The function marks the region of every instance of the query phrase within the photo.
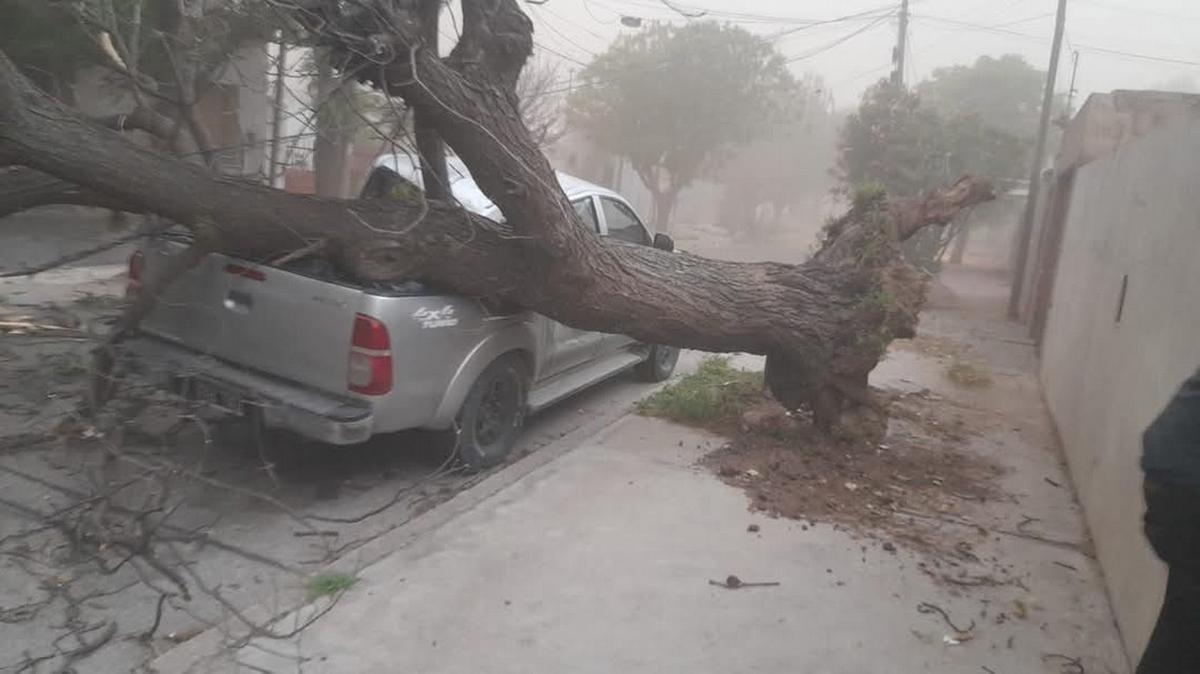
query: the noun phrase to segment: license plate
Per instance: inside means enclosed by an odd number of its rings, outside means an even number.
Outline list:
[[[193,377],[180,382],[186,398],[229,414],[238,415],[243,414],[243,408],[244,398],[241,393],[225,385],[205,379]]]

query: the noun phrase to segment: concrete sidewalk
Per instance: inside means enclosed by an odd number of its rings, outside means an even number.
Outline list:
[[[881,386],[927,388],[964,413],[988,420],[963,449],[987,455],[1005,466],[1004,499],[962,504],[952,513],[930,514],[945,535],[961,537],[983,563],[1002,569],[1011,582],[949,583],[937,580],[916,551],[887,551],[879,542],[827,525],[769,518],[749,511],[746,495],[695,463],[722,439],[652,419],[627,416],[575,450],[556,458],[373,565],[323,618],[290,640],[256,640],[219,658],[198,660],[170,652],[156,664],[158,671],[457,672],[789,672],[841,674],[947,672],[1008,674],[1129,671],[1090,549],[1033,377],[1031,347],[992,313],[995,279],[947,274],[923,322],[922,334],[970,343],[972,360],[992,373],[995,385],[980,391],[959,391],[944,376],[945,357],[911,349],[896,350],[876,373]],[[731,590],[709,584],[732,574],[746,581],[775,581],[779,586]],[[281,621],[283,629],[315,610],[311,606]],[[970,633],[966,641],[948,622]]]

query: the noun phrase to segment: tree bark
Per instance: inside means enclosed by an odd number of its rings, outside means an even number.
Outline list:
[[[971,228],[964,224],[959,230],[954,239],[949,260],[950,264],[962,264],[965,252],[969,241]]]
[[[444,143],[437,131],[436,122],[427,110],[418,109],[414,113],[414,136],[417,153],[419,158],[423,187],[426,198],[436,200],[448,200],[451,195],[449,176]],[[442,0],[419,0],[418,15],[421,26],[422,49],[439,55],[439,37],[438,24]]]
[[[119,211],[142,211],[140,207],[107,195],[90,190],[35,170],[17,166],[0,167],[0,218],[15,213],[40,206],[61,204],[99,207]]]
[[[327,54],[319,54],[316,60],[318,70],[316,87],[317,91],[316,102],[318,109],[314,122],[315,134],[313,150],[314,184],[316,195],[326,197],[345,197],[346,165],[347,148],[343,134],[335,115],[325,106],[332,106],[331,98],[338,95],[339,78],[335,74]]]
[[[928,223],[945,224],[960,208],[991,197],[987,182],[966,178],[951,189],[908,200],[866,199],[828,229],[823,249],[805,264],[732,263],[600,239],[580,224],[551,169],[516,113],[515,81],[532,46],[530,22],[513,0],[464,1],[462,39],[445,61],[421,45],[418,24],[402,12],[343,15],[353,3],[322,3],[323,15],[309,8],[299,19],[315,22],[351,71],[387,91],[401,94],[410,106],[435,120],[440,134],[466,164],[481,189],[504,213],[502,225],[441,202],[419,199],[413,202],[351,201],[287,194],[259,185],[212,175],[84,122],[24,81],[5,58],[0,58],[0,155],[193,227],[203,222],[215,229],[218,249],[261,261],[324,239],[328,252],[346,268],[366,279],[416,278],[470,296],[498,296],[580,329],[624,333],[643,341],[720,352],[741,351],[768,355],[767,382],[784,405],[812,407],[822,425],[831,426],[845,408],[868,401],[866,378],[891,338],[911,336],[923,292],[922,278],[901,262],[896,244]]]

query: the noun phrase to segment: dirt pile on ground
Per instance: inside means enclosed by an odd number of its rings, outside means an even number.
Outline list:
[[[702,461],[725,482],[745,490],[754,510],[811,524],[826,522],[870,538],[883,539],[886,547],[901,543],[941,559],[970,559],[970,543],[934,535],[931,528],[919,526],[922,518],[952,517],[969,502],[982,503],[1003,497],[995,483],[1004,470],[962,447],[972,431],[965,420],[948,409],[938,396],[925,392],[881,395],[890,400],[888,428],[882,436],[871,433],[830,438],[815,431],[807,419],[788,411],[753,385],[757,374],[732,370],[725,361],[713,358],[692,375],[644,402],[642,412],[708,428],[729,440]],[[712,415],[702,415],[699,401],[712,404]]]
[[[983,502],[998,497],[992,482],[1001,469],[957,448],[963,436],[954,423],[939,422],[929,409],[930,403],[919,395],[900,396],[892,405],[893,416],[887,435],[878,443],[835,440],[821,436],[770,400],[763,399],[746,412],[738,426],[719,429],[730,441],[703,460],[723,481],[746,490],[754,510],[809,522],[834,523],[871,536],[878,532],[920,548],[938,547],[938,542],[926,538],[906,520],[905,515],[933,515],[958,511],[963,501]]]

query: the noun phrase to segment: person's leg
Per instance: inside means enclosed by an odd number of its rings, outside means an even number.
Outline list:
[[[1158,486],[1146,483],[1146,502],[1145,533],[1156,553],[1168,564],[1169,572],[1167,588],[1158,620],[1138,667],[1137,674],[1180,674],[1200,671],[1200,534],[1200,494],[1192,490]]]
[[[1200,672],[1200,575],[1193,566],[1170,569],[1167,589],[1157,623],[1137,669],[1137,674],[1180,674]]]

